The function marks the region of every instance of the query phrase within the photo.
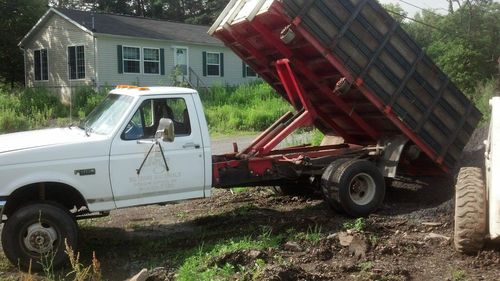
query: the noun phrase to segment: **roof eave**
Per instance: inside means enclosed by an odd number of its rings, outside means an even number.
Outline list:
[[[207,45],[219,47],[225,47],[224,43],[220,42],[221,43],[212,43],[200,42],[188,41],[169,39],[160,39],[144,37],[133,36],[123,35],[112,34],[108,33],[103,33],[95,32],[92,34],[96,37],[103,36],[124,38],[128,38],[137,39],[137,38],[151,40],[155,41],[174,42],[189,44],[198,45]]]

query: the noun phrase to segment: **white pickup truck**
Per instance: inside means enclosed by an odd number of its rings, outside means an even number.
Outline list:
[[[77,227],[75,218],[94,213],[101,214],[113,209],[141,205],[210,196],[212,184],[210,140],[200,98],[195,90],[180,88],[154,88],[118,87],[88,117],[81,126],[73,126],[0,135],[0,216],[5,223],[2,233],[2,243],[5,254],[12,263],[27,268],[31,259],[38,260],[42,254],[64,247],[64,238],[74,247],[77,239]],[[165,141],[155,138],[160,121],[164,116],[170,119],[163,126],[170,138]],[[59,266],[64,260],[64,250],[55,252],[54,264]],[[32,265],[35,270],[41,266],[34,261]],[[171,128],[175,128],[175,140]]]

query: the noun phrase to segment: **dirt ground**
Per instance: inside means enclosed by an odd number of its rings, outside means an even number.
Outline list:
[[[322,237],[316,244],[306,240],[295,242],[284,241],[282,247],[251,253],[247,251],[238,252],[221,258],[225,262],[242,265],[247,265],[255,261],[256,256],[264,257],[266,267],[259,280],[497,280],[500,275],[500,252],[488,248],[475,256],[467,256],[455,252],[452,246],[453,219],[452,186],[449,181],[433,178],[416,185],[389,188],[383,209],[366,219],[366,225],[362,232],[354,231],[350,234],[358,241],[357,245],[342,246],[339,237],[346,236],[344,225],[352,220],[334,213],[318,195],[307,198],[291,197],[278,197],[263,188],[235,194],[228,191],[217,191],[212,198],[187,202],[175,205],[143,207],[119,211],[91,226],[84,226],[81,235],[86,249],[94,249],[102,263],[105,278],[112,280],[122,280],[135,274],[150,261],[153,267],[164,267],[164,280],[173,279],[175,270],[168,260],[171,253],[187,247],[198,247],[201,239],[206,243],[220,241],[228,238],[254,234],[264,227],[271,229],[273,233],[282,233],[291,228],[304,232],[313,228],[320,229]],[[275,256],[281,256],[286,262],[278,261]]]
[[[142,207],[113,211],[109,217],[81,222],[81,247],[82,257],[90,257],[94,250],[101,263],[104,278],[108,280],[123,280],[132,276],[144,268],[160,268],[149,280],[174,280],[176,268],[174,261],[177,253],[189,249],[197,249],[208,243],[214,243],[236,237],[255,235],[268,228],[273,234],[285,233],[291,229],[307,232],[312,229],[321,234],[319,241],[306,240],[284,241],[279,247],[253,251],[248,250],[230,253],[215,260],[216,264],[250,265],[258,258],[265,261],[265,267],[257,279],[265,280],[498,280],[500,276],[500,252],[490,245],[475,256],[462,255],[453,250],[453,180],[444,178],[425,178],[416,183],[395,182],[388,188],[385,202],[380,210],[364,220],[364,226],[346,233],[346,225],[353,225],[353,220],[336,213],[324,202],[318,193],[307,197],[277,196],[264,187],[236,193],[229,190],[216,190],[213,197],[171,205]],[[480,136],[475,135],[471,142],[478,141],[467,148],[466,162],[481,162],[477,156],[481,147]],[[11,268],[0,274],[0,279],[17,271]],[[240,279],[235,275],[234,280]]]

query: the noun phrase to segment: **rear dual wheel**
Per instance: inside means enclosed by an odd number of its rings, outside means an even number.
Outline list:
[[[376,211],[381,204],[385,196],[385,181],[383,176],[375,165],[367,160],[355,159],[338,159],[331,163],[325,170],[322,176],[321,185],[322,192],[325,199],[335,211],[345,213],[350,216],[355,217],[361,217],[366,216]]]

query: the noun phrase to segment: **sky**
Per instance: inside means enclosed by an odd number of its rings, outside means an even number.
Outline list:
[[[408,12],[408,16],[412,17],[418,12],[422,9],[435,9],[439,13],[446,14],[448,10],[448,0],[378,0],[382,3],[389,3],[398,4],[404,9]],[[500,0],[494,0],[494,2],[500,2]]]
[[[436,9],[437,12],[445,14],[448,10],[448,0],[378,0],[382,3],[389,3],[398,4],[404,9],[408,12],[408,16],[413,17],[415,13],[420,11],[419,7],[420,8],[427,9]]]

